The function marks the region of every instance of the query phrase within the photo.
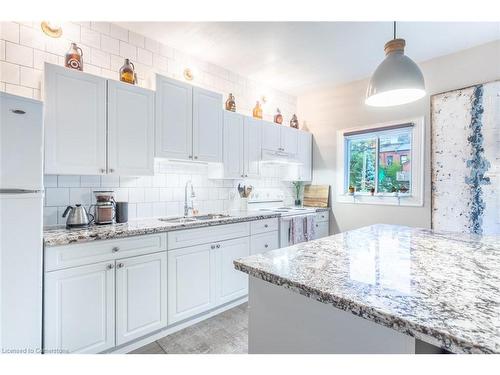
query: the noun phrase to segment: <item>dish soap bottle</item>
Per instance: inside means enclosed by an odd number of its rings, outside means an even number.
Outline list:
[[[135,68],[134,64],[128,59],[125,59],[124,65],[120,68],[119,75],[120,81],[125,82],[131,84],[135,84],[136,82],[135,76],[134,72]]]

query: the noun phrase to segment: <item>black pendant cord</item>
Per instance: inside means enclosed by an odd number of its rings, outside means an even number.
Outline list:
[[[396,21],[394,21],[393,24],[393,39],[396,39]]]

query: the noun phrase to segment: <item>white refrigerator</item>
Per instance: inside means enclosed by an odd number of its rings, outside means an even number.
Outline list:
[[[0,113],[0,347],[2,353],[40,353],[42,344],[42,270],[43,248],[42,238],[43,206],[43,111],[41,102],[4,93],[0,93],[1,108]]]

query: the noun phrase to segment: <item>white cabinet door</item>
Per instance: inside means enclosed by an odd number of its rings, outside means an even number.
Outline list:
[[[222,95],[217,93],[196,87],[193,87],[193,160],[212,162],[222,162],[222,142],[223,138],[222,133],[223,124],[222,99]]]
[[[214,287],[215,283],[214,254],[210,244],[206,244],[169,251],[168,256],[168,324],[172,324],[208,310],[214,306]]]
[[[248,293],[248,276],[234,268],[233,260],[250,255],[250,242],[249,237],[244,237],[231,240],[223,241],[216,244],[215,258],[216,262],[216,304],[219,305],[229,302],[237,298],[244,296]]]
[[[243,145],[244,137],[243,116],[239,114],[225,111],[224,114],[223,141],[223,153],[224,175],[225,178],[232,178],[237,179],[243,177],[244,173],[244,164],[243,155],[244,143]]]
[[[280,126],[281,151],[294,155],[297,154],[298,146],[298,130],[290,127],[284,126]]]
[[[98,175],[106,173],[106,79],[56,65],[45,64],[45,100],[45,169],[44,174],[50,174]]]
[[[108,174],[136,176],[154,174],[154,92],[139,87],[124,83],[110,80],[108,84]]]
[[[156,125],[156,144],[155,155],[158,157],[191,160],[192,154],[192,108],[193,90],[192,86],[176,80],[157,75],[156,78],[156,117],[155,121]]]
[[[262,148],[267,150],[276,151],[281,151],[281,135],[280,130],[282,126],[281,125],[277,125],[273,123],[262,121]]]
[[[82,266],[64,270],[49,272],[45,274],[44,296],[44,349],[59,349],[65,353],[99,353],[114,346],[115,340],[115,313],[114,309],[115,297],[115,281],[114,262],[105,262],[86,266]]]
[[[325,222],[316,222],[315,227],[315,239],[317,239],[329,236],[329,222],[327,221],[323,221]]]
[[[301,163],[299,168],[299,172],[298,181],[312,181],[312,134],[308,132],[302,131],[298,131],[298,154],[297,152],[298,159]]]
[[[256,178],[260,176],[260,164],[262,152],[262,121],[248,117],[244,117],[244,171],[245,177]]]
[[[116,345],[120,345],[165,327],[167,323],[167,252],[161,252],[153,254],[123,259],[116,261]]]

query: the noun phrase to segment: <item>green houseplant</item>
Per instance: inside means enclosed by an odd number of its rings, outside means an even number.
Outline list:
[[[295,206],[301,206],[301,197],[302,193],[303,183],[302,181],[295,181],[291,183],[294,185],[295,195]]]

